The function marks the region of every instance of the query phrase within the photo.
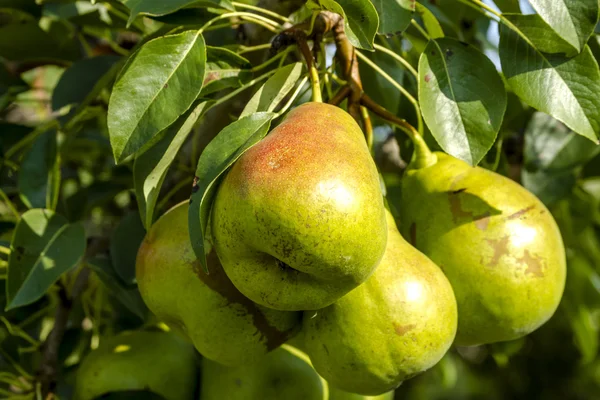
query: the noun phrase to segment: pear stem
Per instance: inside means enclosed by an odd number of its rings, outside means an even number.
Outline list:
[[[437,158],[431,151],[418,131],[409,123],[404,119],[398,117],[375,102],[367,95],[363,93],[361,97],[361,104],[385,120],[396,126],[408,135],[414,146],[413,160],[411,162],[410,167],[418,169],[430,166],[437,162]]]

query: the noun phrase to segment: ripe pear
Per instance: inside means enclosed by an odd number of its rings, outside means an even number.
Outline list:
[[[126,331],[111,337],[103,338],[98,348],[90,352],[84,359],[77,372],[74,394],[74,400],[90,400],[102,397],[115,392],[127,392],[144,391],[156,394],[167,400],[193,400],[199,376],[195,359],[194,347],[173,333],[161,331]]]
[[[206,400],[327,400],[328,385],[313,369],[307,356],[300,351],[288,345],[284,345],[270,353],[257,362],[234,368],[224,366],[206,359],[203,360],[202,371],[202,385],[200,399]]]
[[[305,103],[288,113],[287,118],[264,139],[241,156],[227,174],[217,192],[212,213],[212,227],[217,253],[229,278],[242,293],[255,302],[278,310],[314,310],[327,306],[367,279],[377,266],[384,252],[386,240],[384,205],[377,171],[360,128],[348,113],[331,105],[319,103]]]
[[[207,256],[210,274],[205,274],[193,251],[188,232],[188,204],[180,203],[162,216],[149,230],[138,252],[136,263],[136,275],[141,295],[150,310],[168,324],[178,327],[192,340],[197,350],[204,356],[226,365],[238,365],[254,361],[286,341],[299,329],[301,317],[299,313],[272,310],[255,304],[240,293],[226,276],[213,250]]]
[[[345,391],[367,395],[378,395],[398,387],[402,381],[430,368],[442,358],[453,342],[457,325],[457,312],[456,301],[450,284],[442,272],[434,263],[404,240],[397,229],[393,217],[387,212],[388,239],[384,257],[373,275],[364,283],[328,307],[318,311],[305,313],[303,323],[304,345],[316,371],[333,386]]]
[[[536,197],[521,186],[507,178],[480,167],[472,167],[466,163],[443,153],[433,153],[435,162],[424,168],[408,168],[402,182],[401,222],[402,232],[409,242],[437,263],[451,282],[457,298],[459,317],[456,344],[461,345],[475,345],[516,339],[533,331],[549,319],[557,308],[564,290],[566,271],[565,249],[557,224],[548,210]]]

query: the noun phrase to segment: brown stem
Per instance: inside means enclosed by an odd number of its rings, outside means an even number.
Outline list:
[[[349,85],[344,85],[346,86],[341,87],[333,97],[329,100],[329,104],[331,104],[337,106],[350,94],[351,90],[351,89]]]
[[[76,278],[69,296],[65,286],[61,284],[59,291],[59,303],[55,313],[54,325],[48,336],[42,346],[42,358],[40,366],[37,373],[37,379],[41,384],[41,388],[44,399],[49,400],[55,398],[54,391],[56,386],[59,370],[58,360],[59,354],[59,349],[67,328],[70,313],[74,303],[86,288],[90,272],[89,268],[84,266],[79,273]],[[86,253],[86,259],[107,248],[107,240],[103,239],[92,239]]]
[[[411,138],[416,135],[419,135],[415,128],[409,123],[405,120],[398,117],[371,99],[368,95],[363,93],[360,100],[360,103],[367,108],[377,115],[386,120],[404,129]]]

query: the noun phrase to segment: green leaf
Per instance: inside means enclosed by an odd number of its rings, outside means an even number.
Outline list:
[[[373,50],[374,37],[378,30],[379,20],[377,11],[370,0],[309,0],[307,4],[313,9],[324,9],[341,15],[344,19],[345,32],[349,40],[355,47],[367,50]]]
[[[302,63],[297,62],[281,68],[271,77],[267,81],[253,96],[249,101],[242,112],[240,118],[250,115],[256,112],[269,112],[274,110],[280,102],[289,92],[295,85],[300,77],[302,72]]]
[[[267,134],[272,120],[277,114],[270,112],[257,112],[241,118],[226,127],[209,143],[200,156],[197,167],[195,181],[190,202],[188,218],[190,237],[194,251],[204,270],[208,273],[205,250],[205,242],[210,212],[219,177],[246,151],[261,140]]]
[[[170,125],[189,108],[200,93],[204,77],[206,61],[206,50],[204,40],[199,31],[187,31],[179,34],[160,37],[144,44],[132,57],[121,73],[113,88],[108,111],[108,127],[115,160],[120,163],[128,156],[138,151],[157,134]]]
[[[203,97],[218,91],[228,88],[238,87],[251,78],[252,74],[250,70],[252,67],[251,63],[245,58],[237,54],[230,50],[223,48],[207,46],[207,61],[206,70],[203,87],[200,96]]]
[[[560,171],[575,168],[585,163],[600,152],[600,146],[591,146],[588,140],[576,134],[563,124],[545,113],[536,112],[532,117],[525,131],[525,142],[524,155],[525,167],[530,171],[540,170],[549,171]]]
[[[122,281],[129,285],[135,284],[135,266],[137,253],[146,233],[138,212],[131,211],[122,218],[111,236],[110,243],[110,255],[115,271]]]
[[[550,206],[569,195],[576,182],[576,177],[574,172],[570,170],[566,170],[558,172],[548,172],[543,170],[533,171],[529,171],[523,167],[521,174],[521,184],[540,199],[545,205]]]
[[[409,25],[415,10],[415,6],[416,2],[413,0],[371,0],[376,9],[379,17],[379,24],[378,33],[384,35],[396,35],[402,33]]]
[[[81,60],[76,62],[67,69],[62,75],[52,94],[52,109],[57,110],[68,105],[81,103],[92,90],[96,84],[111,68],[116,62],[120,60],[120,57],[112,55],[105,55]]]
[[[499,51],[503,72],[513,91],[524,101],[531,106],[550,115],[564,123],[575,132],[588,138],[593,141],[597,141],[597,134],[600,130],[600,99],[597,95],[600,91],[600,70],[588,47],[575,57],[571,58],[558,54],[550,54],[540,51],[531,40],[525,38],[518,33],[500,24],[500,38]],[[512,14],[508,16],[512,22],[525,18],[530,19],[530,17]]]
[[[129,19],[129,24],[139,15],[160,16],[172,13],[188,6],[222,8],[230,10],[234,9],[231,0],[171,0],[167,1],[163,0],[121,0],[131,11]]]
[[[122,304],[133,313],[140,317],[140,319],[145,320],[148,314],[148,310],[138,290],[137,286],[131,287],[126,287],[121,281],[115,271],[109,259],[100,257],[94,257],[87,262],[88,267],[93,270],[112,295]]]
[[[436,140],[446,152],[473,165],[477,165],[494,143],[502,122],[507,103],[504,85],[492,62],[476,48],[454,39],[444,38],[431,41],[421,56],[419,63],[419,79],[418,86],[420,105],[424,119]]]
[[[530,0],[530,2],[541,18],[549,24],[555,32],[572,46],[579,52],[583,50],[589,38],[593,32],[598,22],[599,14],[599,7],[598,0]]]
[[[520,13],[521,11],[520,7],[519,0],[494,0],[494,2],[500,10],[504,13]]]
[[[438,20],[432,12],[428,8],[424,6],[419,3],[416,3],[416,9],[417,14],[421,17],[424,26],[431,39],[435,39],[442,38],[445,36],[442,28]]]
[[[71,61],[77,59],[80,55],[78,43],[75,37],[60,37],[47,32],[40,28],[37,21],[20,24],[9,24],[4,26],[0,26],[0,53],[4,59],[15,61]]]
[[[212,107],[213,101],[200,100],[178,119],[176,123],[169,127],[163,137],[151,148],[136,157],[133,168],[134,184],[140,215],[146,229],[150,228],[154,219],[154,210],[160,190],[169,167],[197,121]]]
[[[55,209],[58,197],[58,193],[60,181],[60,176],[59,159],[57,153],[57,131],[51,130],[40,135],[33,144],[27,153],[25,153],[19,170],[18,181],[18,187],[22,201],[30,208],[46,208]]]
[[[84,255],[86,244],[86,236],[82,223],[68,224],[66,218],[50,210],[40,209],[32,209],[23,214],[16,227],[11,244],[11,253],[9,258],[8,275],[6,283],[8,302],[6,309],[11,309],[31,303],[41,298],[44,294],[61,275],[77,265]]]
[[[537,14],[525,15],[505,14],[505,16],[533,45],[539,52],[546,53],[563,53],[569,57],[575,56],[578,52],[574,47],[562,38],[542,19]]]

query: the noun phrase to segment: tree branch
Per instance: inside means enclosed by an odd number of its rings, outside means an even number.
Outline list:
[[[61,344],[67,328],[70,313],[74,303],[80,296],[86,288],[90,273],[89,268],[84,265],[74,281],[70,295],[64,285],[60,284],[59,293],[59,303],[55,313],[54,325],[47,338],[42,346],[42,359],[37,374],[37,379],[41,384],[41,388],[44,399],[50,400],[55,398],[54,393],[60,368],[58,364],[59,350]],[[108,249],[108,240],[105,238],[95,238],[90,240],[83,263],[89,258],[99,253]]]

